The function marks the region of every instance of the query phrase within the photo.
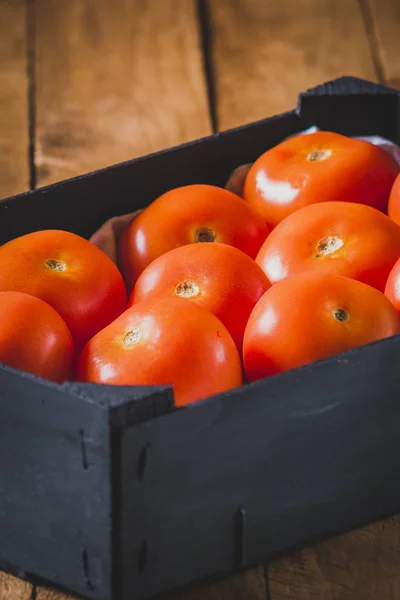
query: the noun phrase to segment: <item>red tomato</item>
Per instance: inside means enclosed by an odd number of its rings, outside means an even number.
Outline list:
[[[343,277],[329,274],[316,274],[311,272],[287,279],[270,288],[258,302],[251,315],[245,332],[243,349],[245,369],[248,379],[252,381],[310,363],[377,340],[400,333],[400,318],[393,306],[382,293],[363,283]]]
[[[389,299],[392,303],[398,312],[400,313],[400,257],[394,265],[388,277],[385,288],[385,294]]]
[[[256,259],[272,283],[302,272],[310,271],[315,274],[330,273],[344,276],[362,281],[383,291],[389,273],[400,254],[400,228],[384,214],[371,207],[359,204],[339,202],[328,202],[305,207],[288,217],[274,229],[260,250]]]
[[[175,405],[180,406],[240,386],[242,382],[242,369],[238,351],[230,335],[223,324],[211,313],[196,304],[177,298],[160,298],[140,303],[130,308],[106,328],[100,332],[85,346],[78,365],[78,380],[107,384],[128,385],[173,385],[174,389]]]
[[[127,301],[126,291],[122,277],[116,266],[102,251],[86,240],[70,232],[51,230],[45,230],[25,235],[9,242],[0,247],[0,291],[21,291],[37,297],[48,303],[63,317],[75,340],[77,347],[82,347],[87,340],[117,317],[125,309]]]
[[[388,214],[391,219],[399,225],[400,225],[400,174],[396,179],[390,193],[388,208]]]
[[[119,247],[119,262],[127,284],[130,289],[144,269],[155,259],[172,249],[192,243],[201,242],[219,242],[235,246],[254,259],[269,230],[262,219],[243,199],[224,189],[208,185],[190,185],[171,190],[158,198],[134,219],[123,235]]]
[[[202,306],[217,316],[228,329],[239,349],[241,350],[244,331],[249,316],[256,302],[271,285],[261,268],[246,254],[234,247],[217,243],[204,243],[200,244],[192,244],[175,249],[159,257],[148,266],[136,282],[129,305],[156,297],[179,297],[187,299]]]
[[[381,148],[364,141],[356,140],[332,132],[315,132],[317,133],[296,136],[285,141],[264,153],[253,165],[247,176],[244,189],[244,197],[263,217],[270,227],[274,227],[286,217],[298,209],[311,204],[329,201],[341,201],[362,203],[386,212],[390,190],[399,171],[399,167],[392,157]]]
[[[61,383],[69,378],[74,354],[74,344],[71,334],[62,318],[50,305],[39,299],[23,293],[15,292],[0,292],[0,313],[2,317],[0,327],[0,362],[7,365],[46,379]]]

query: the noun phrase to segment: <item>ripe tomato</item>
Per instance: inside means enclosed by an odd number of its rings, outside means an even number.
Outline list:
[[[396,179],[394,183],[389,197],[388,212],[389,217],[400,226],[400,174]]]
[[[44,230],[22,236],[11,241],[0,247],[0,291],[17,291],[24,292],[42,299],[52,306],[63,317],[75,340],[77,347],[82,347],[87,340],[117,317],[125,309],[127,301],[126,291],[122,277],[114,263],[101,251],[88,241],[70,232],[51,230]]]
[[[158,198],[132,221],[123,234],[119,247],[119,263],[127,284],[130,289],[140,274],[153,260],[172,249],[195,242],[219,242],[235,246],[254,259],[268,232],[268,228],[256,211],[235,194],[224,189],[208,185],[190,185],[171,190]]]
[[[400,254],[400,228],[384,214],[371,207],[359,204],[340,202],[331,202],[311,205],[303,208],[288,217],[274,229],[262,247],[256,259],[272,283],[276,282],[298,273],[310,271],[315,274],[330,273],[344,276],[362,281],[383,291],[389,273]]]
[[[218,317],[226,327],[241,352],[244,330],[249,316],[256,302],[271,285],[261,268],[246,254],[234,247],[218,243],[204,243],[200,244],[192,244],[175,249],[159,257],[148,266],[136,282],[129,305],[151,298],[164,296],[185,298],[202,306]]]
[[[400,333],[400,317],[388,299],[380,292],[366,284],[337,275],[308,273],[292,277],[277,284],[269,289],[258,302],[251,315],[245,332],[243,349],[245,369],[248,379],[252,381],[328,357],[356,347]]]
[[[43,378],[60,383],[68,379],[70,374],[74,355],[74,344],[70,331],[62,318],[50,305],[39,299],[24,293],[11,292],[0,292],[0,313],[2,317],[0,327],[0,362]]]
[[[391,156],[382,149],[367,142],[353,139],[332,132],[315,132],[317,133],[296,136],[285,141],[264,153],[254,164],[247,175],[244,190],[244,197],[263,217],[270,227],[274,227],[287,216],[300,208],[311,204],[328,201],[342,201],[362,203],[386,212],[390,190],[399,171],[399,167]]]
[[[106,328],[95,336],[85,347],[78,363],[78,380],[107,384],[128,385],[173,385],[174,389],[175,405],[180,406],[197,400],[242,385],[242,371],[240,357],[234,342],[225,327],[214,315],[198,305],[176,298],[164,298],[143,302],[130,308]]]
[[[385,288],[385,294],[389,299],[392,303],[398,312],[400,313],[400,257],[394,265],[388,277]]]

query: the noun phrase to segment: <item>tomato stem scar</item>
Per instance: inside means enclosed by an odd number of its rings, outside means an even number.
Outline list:
[[[317,253],[315,256],[317,258],[331,254],[332,254],[341,248],[344,244],[343,240],[337,237],[329,236],[324,237],[326,238],[321,239],[318,243],[316,247]]]
[[[192,298],[198,295],[200,291],[199,286],[194,282],[190,280],[185,281],[181,282],[176,286],[175,291],[176,295],[182,298]]]
[[[319,149],[315,149],[308,154],[306,158],[309,162],[316,162],[325,160],[331,156],[333,151],[329,150]]]
[[[216,232],[209,228],[201,228],[197,230],[196,231],[194,237],[195,238],[195,242],[214,242],[216,238]]]
[[[47,267],[52,270],[58,272],[63,272],[67,270],[66,264],[62,261],[57,260],[53,259],[50,259],[45,262],[46,267]]]
[[[348,320],[349,318],[349,314],[346,310],[342,309],[336,309],[332,311],[332,313],[333,317],[339,322],[344,322]]]
[[[123,344],[126,346],[134,345],[135,344],[141,340],[143,336],[142,332],[137,327],[126,333],[123,339]]]

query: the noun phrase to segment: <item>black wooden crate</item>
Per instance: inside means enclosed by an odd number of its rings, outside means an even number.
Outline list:
[[[46,581],[91,599],[137,600],[203,578],[226,573],[271,559],[282,553],[379,518],[400,511],[400,335],[239,389],[176,411],[170,389],[67,384],[59,387],[3,366],[0,370],[0,567],[33,580]],[[251,161],[287,136],[312,125],[349,135],[378,134],[400,143],[399,121],[400,95],[392,90],[353,78],[342,78],[300,95],[297,110],[0,202],[0,242],[39,229],[60,227],[88,237],[106,218],[142,207],[169,188],[192,183],[223,184],[234,167]]]

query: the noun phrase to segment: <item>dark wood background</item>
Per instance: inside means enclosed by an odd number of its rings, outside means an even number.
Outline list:
[[[76,175],[293,108],[299,91],[344,74],[358,76],[400,88],[400,0],[164,0],[0,0],[0,198]],[[400,600],[400,518],[393,518],[342,536],[271,564],[214,584],[167,596],[171,600]],[[0,572],[0,600],[67,600],[68,595],[33,586]]]

